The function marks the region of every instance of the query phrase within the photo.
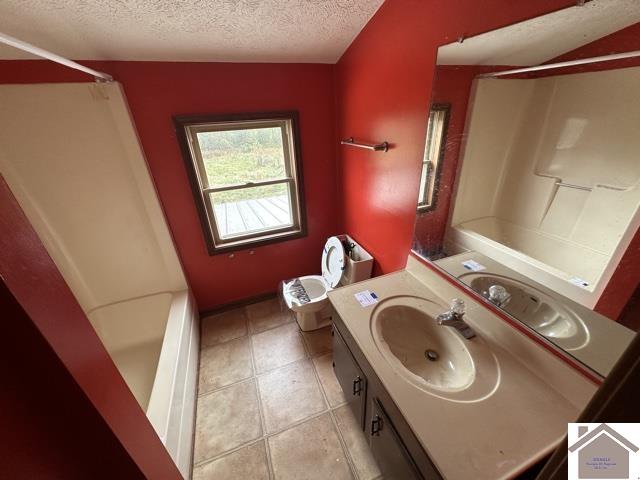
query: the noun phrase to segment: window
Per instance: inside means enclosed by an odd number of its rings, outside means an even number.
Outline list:
[[[424,212],[434,210],[436,204],[440,173],[445,150],[446,137],[446,133],[450,108],[450,104],[434,104],[430,110],[425,147],[422,166],[418,203],[418,212]]]
[[[216,116],[177,116],[174,120],[209,252],[214,254],[306,235],[297,111],[269,113]]]

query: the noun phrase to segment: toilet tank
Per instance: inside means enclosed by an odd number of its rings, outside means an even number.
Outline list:
[[[347,235],[340,235],[339,238],[355,245],[347,257],[345,272],[339,285],[347,285],[368,279],[371,277],[373,265],[373,257],[351,237]]]

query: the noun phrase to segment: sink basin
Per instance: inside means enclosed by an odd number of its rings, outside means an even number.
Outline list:
[[[448,309],[444,306],[423,298],[410,296],[399,296],[389,298],[379,303],[372,313],[371,328],[374,341],[378,349],[395,371],[406,380],[427,392],[443,398],[460,401],[477,401],[490,395],[498,385],[499,373],[497,361],[488,346],[480,336],[467,340],[452,328],[438,325],[434,317]]]
[[[485,296],[491,285],[502,285],[511,296],[508,302],[499,307],[554,343],[566,350],[576,350],[585,346],[589,340],[589,332],[585,325],[577,315],[550,296],[532,286],[511,278],[502,275],[486,273],[468,273],[460,276],[459,278],[477,292]]]

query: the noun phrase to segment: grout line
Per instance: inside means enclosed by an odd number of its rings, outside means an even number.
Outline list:
[[[210,317],[219,315],[223,313],[252,306],[253,305],[274,299],[277,299],[279,295],[277,291],[273,291],[234,302],[230,302],[219,306],[215,308],[198,312],[200,319],[205,319]]]
[[[198,418],[198,408],[200,392],[200,369],[202,361],[202,342],[203,334],[202,336],[203,325],[201,320],[198,316],[198,354],[196,372],[196,393],[194,401],[194,408],[193,429],[191,437],[191,448],[190,457],[189,476],[190,480],[193,476],[195,467],[195,449],[197,436]]]
[[[320,389],[322,395],[324,400],[325,404],[330,411],[331,409],[331,404],[330,404],[328,396],[324,389],[322,382],[318,373],[316,369],[316,367],[315,363],[311,360],[310,359],[313,372]]]
[[[204,319],[201,320],[200,333],[200,350],[201,352],[206,349],[216,347],[230,342],[242,338],[250,336],[249,325],[249,321],[245,311],[244,317],[245,325],[245,333],[236,337],[217,342],[210,345],[203,345],[204,334],[205,324]]]
[[[213,393],[219,392],[220,391],[237,385],[247,381],[253,378],[255,378],[255,374],[238,380],[231,383],[220,386],[214,389],[200,392],[199,390],[198,395],[198,397],[203,397]]]
[[[263,330],[258,331],[254,331],[254,328],[248,313],[246,310],[245,306],[245,315],[249,322],[248,331],[250,335],[256,335],[264,332],[269,331],[287,324],[295,322],[295,318],[291,314],[289,311],[284,311],[280,308],[280,313],[284,315],[288,319],[287,321],[277,325],[268,327]],[[267,315],[267,316],[275,313],[274,311]]]
[[[204,466],[222,458],[235,453],[243,449],[254,445],[264,440],[264,437],[260,437],[244,443],[240,445],[217,455],[213,457],[208,458],[198,463],[194,463],[194,469]]]
[[[270,447],[268,439],[268,437],[263,437],[263,441],[264,441],[267,464],[267,465],[269,473],[269,479],[274,480],[275,478],[275,472],[272,461],[271,456]]]
[[[323,350],[313,353],[309,344],[305,336],[305,333],[309,334],[309,332],[304,332],[300,331],[302,338],[304,344],[308,353],[309,358],[313,358],[321,356],[332,352],[332,348],[326,349],[328,350]],[[310,336],[313,336],[313,333],[311,333]],[[320,330],[316,331],[319,332]],[[325,328],[327,327],[322,327]]]
[[[309,359],[312,357],[311,354],[310,349],[307,344],[303,334],[298,325],[298,336],[300,340],[302,343],[306,356],[305,358]]]
[[[332,407],[327,394],[321,381],[319,373],[317,370],[315,362],[311,361],[314,374],[319,385],[326,404],[328,407],[328,411],[330,418],[338,437],[338,439],[348,464],[351,474],[354,479],[358,479],[357,471],[355,467],[355,463],[352,458],[337,422],[334,412],[334,408]]]
[[[267,439],[265,437],[267,432],[266,425],[266,421],[264,412],[264,408],[260,392],[260,388],[258,379],[252,339],[252,333],[249,337],[249,342],[251,361],[252,362],[253,376],[256,388],[259,414],[261,423],[262,437],[264,445],[268,471],[270,479],[274,477],[274,471]]]
[[[281,434],[289,430],[297,427],[301,425],[317,418],[329,412],[329,409],[326,408],[322,410],[314,413],[309,416],[299,420],[285,427],[271,433],[266,434],[265,437],[267,439]]]
[[[355,465],[355,462],[351,456],[345,440],[336,420],[334,410],[330,409],[329,411],[330,417],[337,434],[339,442],[342,448],[350,470],[353,478],[355,479],[359,479]]]
[[[288,325],[295,322],[293,321],[295,320],[288,320],[288,321],[272,326],[269,327],[259,331],[252,331],[250,329],[248,333],[250,336],[257,335],[273,330],[274,330],[283,326]]]
[[[200,350],[200,352],[217,347],[228,344],[228,343],[242,339],[250,336],[248,332],[244,334],[236,337],[212,344],[213,345],[201,345]]]
[[[200,386],[200,376],[198,379],[198,391],[197,396],[199,397],[236,385],[245,381],[251,378],[255,377],[255,365],[253,359],[251,338],[247,335],[242,337],[238,337],[229,341],[214,345],[203,348],[201,348],[200,353],[200,361],[202,358],[202,352],[205,350],[217,347],[229,343],[233,341],[245,340],[245,337],[249,345],[250,353],[250,358],[252,366],[252,373],[250,376],[240,379],[234,381],[228,384],[219,386],[210,390],[205,391],[201,391]]]
[[[304,360],[309,360],[309,356],[306,356],[302,357],[281,365],[259,373],[256,373],[255,377],[262,377],[266,375],[274,372],[282,368],[287,367]]]
[[[260,377],[272,372],[278,369],[298,362],[304,359],[309,359],[310,357],[303,338],[299,331],[297,331],[299,340],[302,344],[304,353],[305,353],[304,357],[296,359],[284,364],[266,370],[261,372],[257,372],[257,368],[255,373],[256,377]],[[259,335],[258,333],[254,335]]]
[[[255,376],[251,376],[235,382],[218,388],[214,390],[208,391],[198,395],[198,398],[202,398],[237,386],[240,384],[247,382],[253,379],[255,379]]]

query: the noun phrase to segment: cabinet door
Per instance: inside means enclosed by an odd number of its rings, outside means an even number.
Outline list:
[[[381,404],[377,398],[374,398],[372,402],[371,421],[369,429],[370,446],[374,457],[377,461],[385,480],[402,480],[423,479],[417,468]]]
[[[362,428],[364,428],[364,420],[366,400],[366,378],[357,364],[344,340],[342,338],[337,328],[333,324],[333,365],[335,374],[356,419],[358,419]]]

